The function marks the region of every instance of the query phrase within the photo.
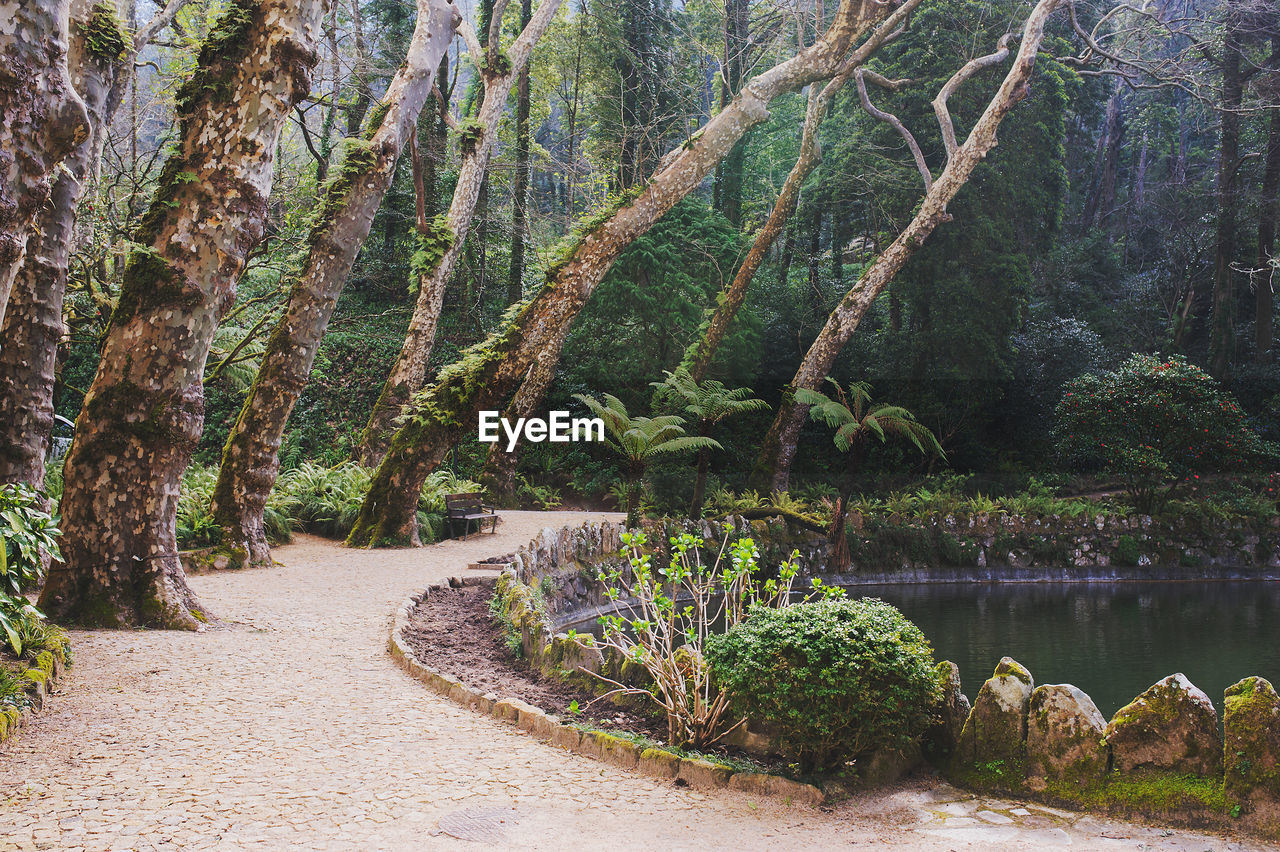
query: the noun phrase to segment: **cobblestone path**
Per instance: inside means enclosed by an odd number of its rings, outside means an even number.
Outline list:
[[[206,632],[78,632],[73,635],[77,664],[45,712],[0,750],[0,849],[274,849],[410,850],[444,848],[621,849],[1040,849],[1069,844],[1080,848],[1220,850],[1249,847],[1215,837],[1132,826],[1008,802],[969,798],[951,788],[920,782],[817,811],[729,793],[703,794],[627,773],[531,740],[511,727],[466,711],[429,692],[394,666],[385,648],[392,609],[408,594],[464,569],[465,562],[510,551],[544,527],[582,522],[585,514],[509,512],[498,533],[416,550],[354,551],[308,536],[277,552],[280,568],[193,577],[192,586],[224,624]]]

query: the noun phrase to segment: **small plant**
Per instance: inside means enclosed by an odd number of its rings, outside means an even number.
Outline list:
[[[563,500],[560,490],[550,485],[536,485],[523,475],[518,475],[517,495],[522,504],[531,504],[541,510],[546,511],[555,509],[562,505]]]
[[[61,534],[56,521],[43,507],[43,501],[39,493],[25,484],[11,484],[0,487],[0,540],[4,544],[0,549],[0,593],[16,595],[36,586],[42,578],[45,556],[61,560],[57,539]]]
[[[623,534],[629,568],[604,568],[601,575],[608,599],[620,605],[619,614],[601,617],[602,638],[570,636],[585,647],[603,647],[621,654],[623,659],[641,665],[654,682],[650,690],[629,686],[602,675],[596,676],[615,688],[609,694],[647,695],[666,711],[669,743],[698,748],[710,745],[742,723],[726,724],[731,695],[722,689],[706,662],[705,651],[719,624],[726,631],[760,610],[787,606],[798,569],[794,561],[783,562],[777,578],[764,579],[758,566],[758,551],[753,540],[745,537],[730,544],[727,534],[713,565],[704,564],[700,551],[702,540],[686,534],[671,539],[672,553],[666,568],[653,568],[644,533]],[[823,590],[823,594],[842,594],[841,590]]]
[[[797,757],[802,769],[829,768],[884,748],[901,749],[917,741],[930,724],[940,693],[931,647],[919,629],[891,605],[875,599],[849,600],[830,599],[803,603],[777,610],[758,610],[708,646],[708,660],[717,680],[735,697],[735,707],[774,727],[779,744]]]
[[[12,595],[0,591],[0,648],[7,647],[14,656],[21,657],[26,649],[22,637],[34,634],[36,624],[43,621],[44,615],[22,595]]]

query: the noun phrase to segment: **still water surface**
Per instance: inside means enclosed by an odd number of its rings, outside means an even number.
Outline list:
[[[1179,670],[1210,696],[1221,715],[1224,689],[1246,675],[1259,675],[1280,685],[1280,582],[1014,583],[871,586],[850,589],[851,596],[878,597],[891,603],[921,627],[934,646],[937,658],[953,660],[959,666],[965,693],[973,699],[1002,656],[1012,656],[1030,670],[1037,683],[1072,683],[1090,695],[1106,718],[1158,680]]]

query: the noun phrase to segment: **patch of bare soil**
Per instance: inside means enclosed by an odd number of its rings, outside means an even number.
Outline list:
[[[658,741],[666,737],[666,723],[663,715],[618,706],[607,700],[592,701],[597,697],[588,690],[543,674],[515,655],[507,646],[502,629],[489,614],[489,602],[494,589],[487,585],[433,590],[430,596],[415,608],[404,637],[421,661],[441,672],[452,675],[483,693],[491,692],[503,698],[517,698],[569,721],[579,720],[598,728],[642,734]],[[576,701],[579,708],[578,714],[570,713],[570,705]]]

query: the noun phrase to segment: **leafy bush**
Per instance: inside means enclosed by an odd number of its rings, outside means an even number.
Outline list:
[[[1136,354],[1116,371],[1082,376],[1067,384],[1067,390],[1056,411],[1055,436],[1059,453],[1065,461],[1081,469],[1102,471],[1122,477],[1136,508],[1149,513],[1163,503],[1174,486],[1202,474],[1246,470],[1276,456],[1276,448],[1262,441],[1249,426],[1239,405],[1207,374],[1178,355],[1166,358]]]
[[[707,658],[718,681],[734,695],[737,709],[774,727],[779,744],[798,759],[803,769],[832,767],[883,748],[905,748],[917,740],[929,726],[940,692],[930,646],[921,631],[894,607],[876,599],[849,600],[827,599],[776,610],[757,609],[743,622],[708,643]]]
[[[60,532],[53,517],[44,509],[44,501],[39,493],[25,484],[8,484],[0,487],[0,593],[18,595],[38,584],[42,576],[45,556],[61,559],[57,541]]]

